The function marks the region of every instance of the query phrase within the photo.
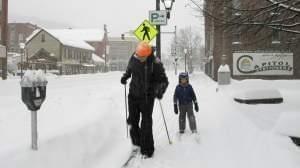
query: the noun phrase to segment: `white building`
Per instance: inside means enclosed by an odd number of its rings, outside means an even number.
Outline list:
[[[111,70],[114,71],[122,71],[126,70],[127,65],[130,57],[134,52],[136,47],[138,43],[138,40],[134,37],[123,37],[125,38],[117,37],[110,37],[112,38],[108,38],[110,48],[108,58],[109,56],[109,65]]]
[[[87,73],[91,73],[96,71],[96,66],[93,61],[92,56],[98,46],[102,43],[104,35],[103,31],[99,29],[38,29],[32,33],[32,35],[27,38],[25,47],[26,61],[27,67],[33,69],[57,70],[61,74],[70,74]]]

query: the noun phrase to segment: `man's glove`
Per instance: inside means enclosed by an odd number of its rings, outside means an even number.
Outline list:
[[[198,112],[199,110],[199,108],[197,102],[195,102],[194,105],[195,111]]]
[[[123,76],[121,79],[121,84],[125,85],[126,83],[127,85],[127,78]]]
[[[163,93],[159,92],[158,93],[157,91],[156,96],[160,101],[162,99],[163,95]]]
[[[178,109],[177,104],[174,104],[174,112],[177,116],[178,112]]]
[[[156,89],[155,92],[155,97],[159,99],[160,101],[162,99],[163,95],[163,91],[160,87]]]

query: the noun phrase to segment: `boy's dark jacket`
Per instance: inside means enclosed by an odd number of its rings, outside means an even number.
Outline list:
[[[168,84],[168,79],[165,73],[165,71],[161,62],[161,61],[152,54],[152,55],[147,58],[146,62],[142,63],[133,55],[131,57],[128,64],[127,69],[122,78],[125,78],[126,80],[131,77],[129,96],[130,96],[134,98],[143,98],[147,96],[148,97],[153,97],[162,96],[162,94],[166,91]]]
[[[192,87],[188,82],[186,85],[178,84],[175,90],[174,97],[174,104],[177,104],[177,99],[179,103],[179,105],[184,105],[192,103],[193,101],[196,102],[196,96]]]

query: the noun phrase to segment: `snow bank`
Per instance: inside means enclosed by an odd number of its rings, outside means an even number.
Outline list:
[[[121,73],[110,73],[106,74],[81,75],[67,76],[59,76],[59,78],[49,78],[51,84],[48,85],[47,97],[43,105],[38,113],[38,127],[39,151],[31,151],[30,146],[30,114],[26,109],[21,101],[19,79],[12,79],[5,81],[0,81],[0,144],[0,167],[11,168],[54,168],[58,167],[71,168],[75,168],[92,167],[99,159],[105,166],[112,165],[111,168],[120,166],[122,160],[126,159],[127,153],[130,148],[130,144],[129,139],[126,139],[124,103],[119,103],[124,101],[124,97],[119,95],[124,89],[119,83],[113,82],[122,75]],[[35,80],[42,79],[43,76],[35,75],[33,71],[28,71],[26,75],[27,79]],[[115,162],[115,159],[120,161]]]
[[[97,63],[99,64],[100,63],[105,63],[105,61],[101,58],[99,58],[101,57],[93,53],[92,56],[92,60]]]
[[[236,100],[246,101],[249,100],[249,101],[254,100],[267,100],[278,99],[282,99],[282,96],[278,90],[272,89],[247,89],[249,90],[241,91],[241,92],[236,94],[235,97]]]
[[[110,130],[98,129],[101,128],[105,128],[105,122],[99,120],[96,122],[92,122],[74,130],[49,138],[41,137],[38,151],[32,151],[28,148],[23,148],[12,151],[4,155],[0,156],[0,163],[1,167],[10,168],[19,168],[23,167],[28,168],[85,168],[92,167],[96,162],[99,156],[105,153],[109,153],[111,142],[118,140],[118,136],[111,136],[111,131],[115,129]],[[128,147],[129,141],[124,141],[114,146],[121,149],[125,147]],[[122,151],[117,151],[120,153],[115,155],[117,159],[120,154],[126,157],[126,150]],[[43,136],[45,135],[42,131],[39,136]],[[112,146],[111,149],[115,149]]]
[[[300,89],[300,81],[236,81],[216,94],[215,89],[217,84],[202,73],[196,73],[190,76],[190,81],[196,93],[199,105],[199,112],[195,114],[198,130],[201,140],[200,144],[196,143],[188,132],[182,141],[177,141],[175,137],[178,130],[178,116],[173,113],[173,95],[175,87],[178,83],[178,77],[171,71],[168,75],[170,83],[162,102],[169,131],[173,144],[169,146],[159,105],[156,100],[153,115],[153,131],[156,151],[153,158],[143,162],[141,168],[180,168],[184,167],[195,168],[201,167],[210,168],[280,168],[284,167],[295,168],[300,167],[300,150],[291,141],[288,137],[273,132],[274,126],[277,122],[281,113],[291,111],[298,111],[300,107],[299,101]],[[47,99],[38,114],[39,134],[39,151],[30,151],[30,116],[21,101],[19,80],[0,81],[0,168],[55,168],[59,167],[68,168],[119,168],[126,159],[130,149],[130,140],[126,138],[126,133],[124,99],[124,86],[119,83],[122,72],[110,72],[105,74],[94,74],[63,76],[56,78],[48,78],[49,81]],[[283,104],[250,106],[233,102],[231,94],[246,88],[265,88],[276,87],[286,99]]]
[[[300,111],[296,111],[298,112],[285,112],[281,114],[279,119],[275,127],[275,130],[279,133],[283,135],[289,136],[298,137],[300,138]]]

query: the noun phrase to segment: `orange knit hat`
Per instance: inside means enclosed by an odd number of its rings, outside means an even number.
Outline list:
[[[135,52],[137,56],[142,57],[147,57],[151,55],[152,51],[152,46],[147,42],[143,42],[145,41],[141,42],[140,42],[137,47]]]

